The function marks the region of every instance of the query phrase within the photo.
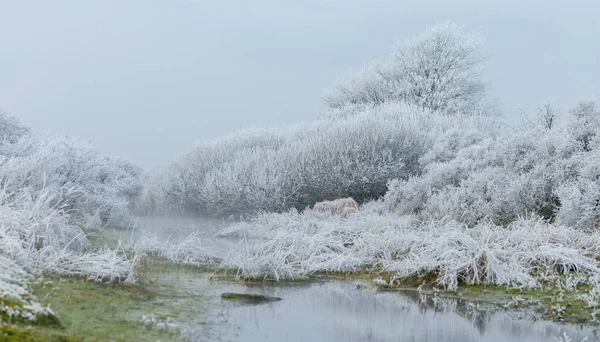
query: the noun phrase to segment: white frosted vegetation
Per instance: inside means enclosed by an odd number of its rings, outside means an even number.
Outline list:
[[[414,214],[423,220],[449,217],[472,226],[483,220],[491,220],[498,225],[507,225],[518,217],[533,213],[550,220],[581,229],[591,230],[596,229],[600,215],[597,205],[599,196],[598,179],[600,164],[598,157],[599,147],[596,136],[600,129],[600,125],[587,125],[580,129],[573,129],[583,119],[572,116],[570,127],[536,127],[525,130],[503,139],[491,139],[481,132],[466,131],[449,131],[442,135],[430,151],[420,159],[424,171],[421,175],[405,180],[390,180],[385,198],[388,208],[398,214]],[[588,110],[586,122],[590,122],[595,118],[600,118],[600,111]],[[595,108],[586,102],[588,108]]]
[[[140,253],[158,256],[170,262],[192,265],[203,265],[216,264],[217,257],[213,249],[213,243],[209,240],[200,237],[199,232],[194,232],[185,238],[176,240],[169,236],[166,240],[159,239],[155,234],[145,234],[135,241],[133,249]]]
[[[96,281],[134,281],[133,272],[135,256],[130,257],[123,248],[112,250],[95,250],[87,237],[85,230],[100,229],[105,225],[122,226],[129,224],[129,209],[140,188],[139,181],[140,170],[128,161],[100,155],[88,144],[75,139],[32,134],[14,118],[1,114],[0,119],[0,192],[0,268],[2,272],[0,283],[0,297],[28,302],[25,297],[29,292],[26,281],[32,277],[47,273],[83,277]]]
[[[5,298],[21,302],[25,300],[29,294],[26,281],[27,273],[18,265],[11,260],[0,255],[0,298]]]
[[[73,276],[82,276],[96,281],[104,280],[109,281],[124,280],[130,277],[132,270],[132,262],[126,257],[124,252],[111,250],[94,251],[83,230],[69,222],[69,217],[61,210],[53,206],[56,201],[56,194],[49,190],[43,190],[36,194],[37,198],[32,198],[30,194],[19,194],[15,199],[9,200],[10,196],[0,189],[0,212],[2,216],[0,220],[0,254],[12,260],[32,274],[51,273]]]
[[[377,107],[369,108],[346,117],[321,119],[281,129],[242,131],[212,142],[202,143],[164,169],[149,174],[142,197],[142,207],[148,212],[200,213],[212,215],[234,215],[264,211],[284,211],[290,208],[303,209],[320,201],[351,197],[360,202],[379,197],[385,193],[387,180],[394,178],[404,179],[422,171],[418,159],[430,149],[437,137],[449,130],[471,129],[493,135],[493,121],[477,116],[447,116],[423,112],[399,103],[388,103]]]
[[[441,132],[429,149],[416,160],[422,172],[406,179],[389,181],[385,200],[366,204],[356,213],[350,214],[347,219],[313,211],[262,214],[228,228],[220,234],[248,237],[248,247],[225,260],[225,267],[236,267],[243,277],[282,279],[305,277],[316,272],[356,272],[362,269],[377,266],[377,270],[393,272],[398,279],[435,272],[439,286],[454,290],[460,283],[534,287],[540,285],[540,278],[574,273],[598,276],[598,263],[596,257],[600,256],[600,242],[597,230],[600,219],[598,181],[600,174],[599,144],[596,138],[600,125],[592,125],[600,115],[593,102],[586,101],[577,105],[568,127],[533,127],[503,139],[495,138],[476,128],[450,129]]]
[[[15,141],[3,140],[0,144],[0,183],[9,193],[28,191],[32,196],[46,188],[55,193],[54,201],[60,205],[60,209],[68,213],[71,221],[84,226],[88,218],[96,216],[101,220],[102,225],[129,225],[130,202],[137,197],[141,187],[139,180],[141,169],[126,160],[101,155],[89,144],[76,139],[43,135],[25,134]]]
[[[36,300],[32,294],[28,284],[29,276],[27,272],[19,265],[1,255],[0,256],[0,324],[8,322],[20,321],[35,322],[40,316],[49,316],[54,315],[53,311],[48,307],[42,307]],[[19,305],[11,304],[18,301]]]
[[[452,220],[421,222],[410,216],[360,211],[344,219],[334,216],[308,211],[304,213],[292,212],[281,214],[262,214],[250,223],[246,222],[228,229],[229,234],[235,233],[249,236],[248,246],[225,260],[224,266],[238,268],[240,276],[280,280],[306,277],[316,272],[357,272],[365,268],[394,273],[394,278],[402,278],[434,272],[438,273],[438,285],[447,289],[455,289],[458,284],[490,284],[531,287],[540,285],[536,274],[598,273],[599,269],[594,256],[600,255],[600,235],[587,233],[571,228],[550,224],[539,218],[519,218],[507,227],[498,226],[486,221],[471,228]]]
[[[329,91],[325,97],[325,101],[332,109],[356,105],[365,106],[379,105],[388,102],[400,101],[425,110],[447,114],[484,112],[489,115],[492,108],[492,102],[487,95],[486,83],[482,80],[481,73],[486,57],[482,50],[485,39],[480,33],[466,33],[461,26],[451,23],[442,23],[431,27],[417,37],[399,42],[395,47],[390,60],[373,62],[363,69],[353,73],[343,82]],[[330,114],[339,115],[335,110]]]

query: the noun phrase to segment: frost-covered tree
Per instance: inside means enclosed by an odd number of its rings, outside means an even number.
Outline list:
[[[547,129],[553,129],[557,124],[561,111],[554,99],[548,99],[544,101],[544,102],[537,106],[535,115],[531,115],[524,111],[521,111],[521,126],[516,128],[518,130],[531,130],[540,127]]]
[[[30,132],[29,128],[21,124],[19,120],[14,116],[9,115],[0,111],[0,140],[6,140],[9,142],[15,142],[19,138]]]
[[[374,62],[359,70],[352,72],[341,82],[332,89],[328,91],[324,97],[326,104],[332,109],[345,107],[351,105],[378,105],[391,100],[393,97],[392,89],[388,89],[389,84],[382,76],[386,67],[380,62]]]
[[[482,65],[486,58],[482,51],[485,40],[480,33],[464,33],[462,28],[452,23],[443,23],[429,28],[419,36],[399,44],[394,52],[392,62],[387,71],[383,73],[384,79],[391,84],[391,89],[398,89],[399,93],[394,95],[415,104],[424,109],[446,113],[469,110],[478,103],[483,96],[486,89],[485,84],[481,79]]]
[[[376,105],[389,101],[401,101],[424,110],[440,112],[446,114],[479,112],[488,108],[487,85],[483,82],[481,73],[486,57],[482,50],[485,40],[480,33],[465,33],[462,27],[452,23],[442,23],[429,28],[423,33],[415,38],[406,40],[397,44],[390,61],[373,63],[333,89],[324,99],[331,108],[360,104]]]
[[[556,124],[556,122],[559,116],[559,110],[554,100],[548,100],[538,107],[538,117],[543,126],[547,129],[552,129]]]

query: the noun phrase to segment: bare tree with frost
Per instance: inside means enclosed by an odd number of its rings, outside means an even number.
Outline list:
[[[485,109],[488,105],[487,88],[481,74],[486,57],[482,50],[485,39],[480,33],[466,33],[461,26],[451,23],[442,23],[429,28],[420,35],[397,44],[389,62],[374,62],[359,72],[355,73],[327,94],[324,101],[332,108],[338,108],[348,105],[358,104],[375,105],[390,101],[401,101],[428,111],[441,112],[445,114],[468,113]]]

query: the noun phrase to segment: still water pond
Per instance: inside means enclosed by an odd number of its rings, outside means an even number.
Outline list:
[[[587,337],[587,341],[596,341],[592,328],[572,325],[565,325],[534,319],[526,313],[517,311],[510,312],[490,310],[484,306],[452,299],[422,300],[416,295],[382,292],[370,287],[362,287],[354,281],[333,280],[300,285],[266,286],[246,285],[210,281],[208,274],[190,274],[186,272],[178,274],[170,273],[154,279],[154,288],[160,301],[161,296],[171,297],[169,304],[179,306],[181,310],[177,320],[183,337],[193,341],[541,341],[555,341],[565,333],[574,341],[580,341]],[[282,301],[256,305],[238,303],[221,299],[220,295],[225,292],[251,293],[282,297]]]
[[[211,281],[209,274],[185,271],[163,270],[149,275],[150,288],[156,295],[155,300],[158,312],[162,306],[176,307],[178,314],[174,317],[183,338],[193,341],[541,341],[598,341],[593,328],[585,326],[567,325],[537,319],[530,313],[523,311],[498,311],[487,305],[462,301],[454,299],[424,298],[416,294],[379,291],[369,285],[350,280],[329,280],[306,283],[279,285],[247,285],[233,282]],[[225,292],[252,293],[284,298],[280,301],[257,305],[245,304],[221,299],[220,295]],[[161,225],[155,222],[151,225],[144,222],[146,228],[156,231]],[[222,249],[231,245],[231,241],[215,241]],[[202,229],[200,225],[187,225],[188,229]]]

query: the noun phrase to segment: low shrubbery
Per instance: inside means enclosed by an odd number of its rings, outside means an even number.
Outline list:
[[[594,123],[600,116],[600,111],[590,102],[581,102],[571,113],[569,128],[533,127],[503,139],[495,138],[475,129],[453,129],[442,132],[430,148],[417,160],[422,172],[402,180],[390,180],[384,199],[362,205],[360,210],[344,218],[312,211],[262,214],[228,228],[221,234],[251,237],[248,247],[225,261],[226,267],[236,267],[243,277],[281,279],[303,277],[316,272],[358,272],[367,270],[392,273],[392,279],[404,279],[431,273],[436,274],[436,284],[453,290],[460,284],[491,284],[522,287],[537,287],[541,278],[572,273],[599,275],[597,259],[600,255],[600,241],[597,229],[600,218],[600,195],[598,184],[600,177],[600,164],[597,135],[600,131],[600,125]]]
[[[594,256],[600,255],[600,235],[587,233],[571,228],[550,224],[539,218],[520,218],[506,227],[496,225],[489,221],[482,221],[472,228],[453,220],[431,221],[423,222],[410,215],[398,216],[392,213],[381,214],[374,210],[364,209],[346,219],[308,211],[304,213],[264,214],[250,222],[240,223],[223,232],[224,235],[241,234],[250,238],[248,247],[229,257],[225,262],[225,267],[238,269],[241,277],[274,279],[276,280],[302,278],[318,272],[335,272],[348,273],[367,272],[375,274],[385,272],[392,273],[392,281],[432,273],[438,274],[435,285],[448,289],[455,289],[460,284],[491,284],[521,287],[534,287],[540,285],[538,275],[577,273],[598,273],[599,269]]]
[[[395,178],[402,179],[423,172],[419,160],[433,145],[437,138],[445,132],[459,129],[474,130],[493,137],[495,125],[491,119],[478,116],[448,116],[423,112],[398,103],[391,103],[365,110],[346,117],[329,117],[283,129],[242,131],[213,142],[202,143],[164,169],[148,177],[142,199],[142,206],[148,213],[191,213],[221,216],[273,211],[281,212],[291,208],[303,209],[323,200],[351,197],[361,202],[380,197],[385,193],[387,180]]]
[[[29,277],[46,273],[83,277],[97,281],[134,281],[133,272],[134,262],[123,249],[111,250],[100,250],[93,248],[85,232],[100,229],[108,225],[125,227],[131,223],[129,211],[140,189],[139,177],[142,171],[126,160],[102,156],[90,145],[74,139],[33,134],[12,117],[0,113],[0,269],[0,298],[17,301],[25,309],[35,304],[26,283]],[[13,311],[1,309],[5,313]]]

